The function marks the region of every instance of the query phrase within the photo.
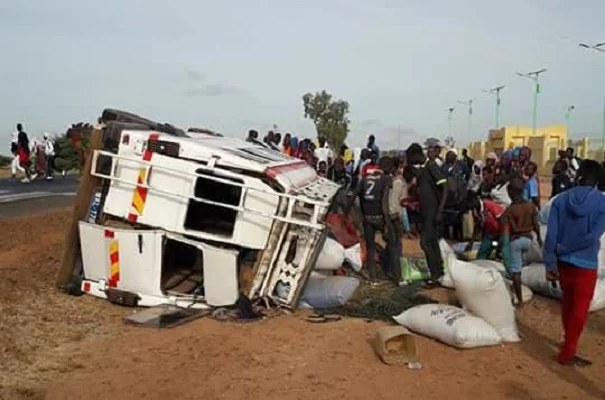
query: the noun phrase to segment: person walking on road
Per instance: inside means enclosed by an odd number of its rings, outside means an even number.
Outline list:
[[[29,139],[27,133],[23,130],[23,126],[20,122],[17,126],[17,152],[19,159],[19,164],[24,170],[25,174],[25,178],[20,182],[25,183],[29,183],[36,178],[36,174],[32,175],[30,169],[31,165],[30,154]]]
[[[25,174],[25,170],[21,167],[19,163],[18,148],[18,132],[14,132],[12,135],[10,150],[12,155],[11,166],[11,179],[16,180],[17,178],[17,171],[20,171]]]
[[[46,169],[46,180],[49,181],[53,180],[54,176],[54,172],[55,150],[55,144],[54,139],[50,137],[49,133],[43,133],[43,137],[45,145]]]

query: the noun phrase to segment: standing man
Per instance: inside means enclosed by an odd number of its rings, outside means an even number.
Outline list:
[[[54,172],[55,150],[55,144],[53,140],[48,133],[43,133],[43,137],[45,145],[46,169],[46,180],[49,181],[53,180],[54,176]]]
[[[586,160],[579,167],[577,177],[577,186],[562,193],[553,200],[548,220],[548,226],[544,250],[544,260],[546,268],[546,278],[551,281],[560,281],[562,292],[561,307],[563,328],[565,336],[563,345],[558,355],[558,363],[565,365],[590,366],[591,362],[576,356],[578,342],[586,322],[597,279],[598,257],[600,246],[600,238],[605,231],[605,202],[602,193],[596,189],[601,173],[601,167],[595,160]]]
[[[16,175],[18,170],[25,173],[24,169],[20,166],[18,152],[18,132],[14,132],[12,135],[10,150],[13,157],[11,163],[11,177],[14,181],[17,179]]]
[[[246,139],[247,142],[254,143],[258,141],[258,132],[255,130],[249,130],[248,135]]]
[[[366,261],[371,283],[376,284],[375,257],[375,252],[376,248],[375,237],[377,232],[381,232],[385,240],[389,244],[387,249],[389,261],[393,260],[392,251],[393,239],[389,238],[393,230],[389,214],[388,198],[392,183],[392,177],[384,171],[390,171],[392,168],[392,159],[388,157],[383,157],[379,163],[379,168],[375,169],[367,176],[362,179],[360,183],[355,189],[354,194],[349,200],[344,214],[348,214],[356,197],[359,197],[362,215],[364,238],[367,250]],[[383,267],[391,278],[393,273],[391,264]]]
[[[427,288],[435,288],[444,274],[443,263],[439,246],[439,233],[443,218],[443,213],[447,197],[447,179],[439,167],[431,157],[438,153],[437,144],[430,144],[428,149],[429,161],[425,156],[419,144],[415,143],[408,147],[406,154],[408,158],[408,162],[416,172],[418,190],[417,188],[421,221],[421,246],[425,254],[431,277],[426,283]]]
[[[20,167],[24,170],[25,174],[25,178],[20,182],[26,183],[30,183],[32,179],[35,179],[36,175],[32,176],[30,169],[31,165],[30,154],[30,150],[29,139],[27,133],[23,129],[22,123],[17,123],[17,151],[19,162]]]
[[[374,154],[375,160],[379,160],[380,158],[380,151],[379,147],[375,144],[375,137],[372,133],[368,136],[368,140],[366,148],[368,149]]]
[[[462,160],[466,166],[469,171],[471,170],[475,162],[468,154],[468,151],[465,147],[462,151]]]
[[[327,166],[331,165],[331,161],[333,158],[333,152],[328,146],[324,137],[319,137],[318,140],[319,147],[314,150],[314,155],[318,163],[324,161]]]

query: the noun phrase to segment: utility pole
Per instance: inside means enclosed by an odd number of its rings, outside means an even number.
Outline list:
[[[473,110],[472,107],[474,99],[470,99],[467,101],[458,101],[459,104],[467,105],[468,107],[467,136],[468,143],[472,142],[471,141],[472,129],[472,114]]]
[[[571,116],[572,112],[575,108],[575,106],[573,105],[571,105],[567,107],[567,110],[565,116],[567,128],[567,133],[569,139],[571,136]]]
[[[397,128],[398,144],[398,150],[401,150],[401,136],[400,127],[399,124]]]
[[[538,95],[540,92],[539,75],[547,71],[546,69],[542,69],[533,72],[525,73],[517,73],[518,76],[523,77],[530,79],[534,82],[535,86],[533,106],[533,114],[532,133],[534,137],[536,135],[537,127],[537,117]]]
[[[605,42],[601,42],[603,43],[598,43],[594,45],[589,45],[582,43],[579,44],[580,47],[599,53],[605,53]],[[603,125],[602,129],[601,148],[601,155],[605,162],[605,105],[604,103],[603,116]]]
[[[445,110],[448,111],[448,136],[452,136],[452,125],[453,113],[455,109],[455,107],[449,107],[449,108]]]
[[[500,127],[499,121],[500,109],[501,102],[500,91],[506,87],[506,86],[502,85],[489,90],[482,90],[485,92],[496,96],[495,118],[495,124],[494,129],[499,129]]]

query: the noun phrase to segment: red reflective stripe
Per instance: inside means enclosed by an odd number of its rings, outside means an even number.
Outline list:
[[[90,292],[91,286],[90,282],[84,282],[83,289],[86,292]]]
[[[313,169],[304,161],[300,161],[293,164],[269,168],[266,171],[266,173],[269,177],[274,178],[278,175],[283,174],[297,170],[306,168]]]
[[[119,262],[119,253],[117,252],[110,254],[110,260],[111,264],[114,264]]]
[[[138,216],[136,214],[130,213],[128,215],[128,220],[131,222],[137,222],[138,218]]]
[[[115,233],[114,232],[109,230],[105,230],[104,233],[104,237],[106,238],[113,239],[115,235]]]
[[[112,278],[108,280],[108,286],[111,287],[117,287],[117,280],[116,280],[113,278]]]

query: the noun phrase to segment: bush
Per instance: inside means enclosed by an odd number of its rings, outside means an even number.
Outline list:
[[[74,169],[79,169],[79,164],[78,155],[76,150],[71,141],[65,134],[61,134],[55,138],[55,169],[60,171],[63,170],[68,171]]]
[[[12,161],[12,157],[9,157],[0,155],[0,167],[4,167],[10,165]]]

